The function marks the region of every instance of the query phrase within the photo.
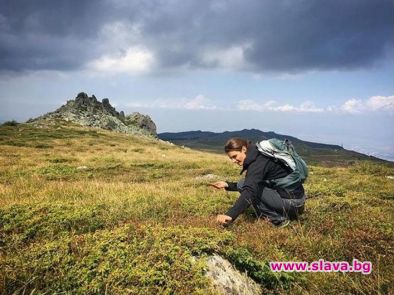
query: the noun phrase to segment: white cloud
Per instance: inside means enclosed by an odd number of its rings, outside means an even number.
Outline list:
[[[340,108],[340,110],[347,113],[351,113],[355,114],[360,113],[364,113],[374,111],[387,111],[391,112],[394,111],[394,96],[373,96],[366,100],[356,99],[351,99],[345,102]]]
[[[217,109],[217,107],[211,103],[209,99],[208,99],[202,95],[197,95],[197,96],[184,104],[184,108],[192,110],[200,109],[204,109],[211,110]]]
[[[171,109],[175,109],[198,110],[214,110],[219,109],[211,100],[200,94],[195,97],[190,99],[185,98],[175,99],[164,99],[160,98],[155,100],[151,102],[141,102],[135,101],[127,104],[128,107],[139,107],[150,108]]]
[[[365,110],[365,106],[362,100],[356,99],[351,99],[347,101],[339,108],[344,112],[353,113],[360,113],[364,111]]]
[[[386,96],[388,97],[380,96],[374,96],[368,99],[366,105],[373,110],[382,110],[393,111],[394,109],[394,95],[392,96]]]
[[[356,99],[352,99],[348,100],[339,106],[332,105],[325,107],[316,106],[313,102],[309,101],[304,102],[299,105],[292,105],[287,103],[283,104],[280,104],[276,101],[272,100],[265,102],[259,102],[248,99],[238,101],[236,108],[237,110],[247,111],[251,110],[263,112],[265,111],[284,112],[316,113],[329,112],[359,114],[370,112],[394,112],[394,96],[373,96],[366,100]]]
[[[289,104],[278,105],[277,101],[271,100],[263,103],[259,103],[252,100],[240,100],[237,105],[237,109],[242,110],[248,110],[261,111],[261,112],[265,111],[288,112],[323,112],[324,110],[323,108],[319,108],[315,106],[311,101],[307,101],[298,106],[294,106]]]
[[[128,107],[140,107],[149,108],[172,109],[197,110],[213,110],[232,111],[236,110],[241,111],[251,111],[266,112],[321,113],[325,112],[336,113],[343,113],[360,114],[368,112],[387,111],[394,111],[394,96],[383,97],[381,96],[375,96],[365,100],[355,99],[351,99],[339,106],[333,105],[325,107],[316,106],[312,101],[306,101],[298,105],[286,103],[281,104],[277,101],[273,100],[259,102],[254,100],[248,99],[240,100],[232,107],[223,107],[224,104],[218,105],[212,100],[200,94],[192,98],[177,98],[169,99],[161,98],[148,102],[133,101],[127,104]]]
[[[100,59],[95,60],[88,65],[88,68],[96,71],[114,73],[141,73],[148,72],[153,67],[154,63],[154,55],[148,50],[144,48],[138,47],[132,47],[127,49],[127,51],[122,54],[113,56],[106,55],[99,58]]]
[[[254,101],[249,99],[244,99],[246,100],[242,100],[238,101],[237,105],[237,109],[244,111],[254,110],[257,111],[263,111],[265,110],[265,106],[263,104],[259,104]]]

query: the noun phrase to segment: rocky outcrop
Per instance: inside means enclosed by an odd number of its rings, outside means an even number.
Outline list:
[[[124,122],[128,125],[132,125],[137,126],[140,128],[147,130],[153,134],[156,134],[156,126],[152,119],[147,115],[143,115],[137,112],[135,112],[130,115],[124,117]]]
[[[70,100],[64,105],[55,111],[34,119],[30,119],[27,123],[38,123],[43,121],[62,120],[76,123],[80,125],[105,129],[120,132],[133,134],[138,133],[149,135],[157,136],[155,123],[153,121],[149,116],[136,113],[126,116],[123,111],[119,112],[111,105],[108,98],[104,98],[100,103],[94,95],[90,97],[85,93],[81,91],[74,100]]]
[[[230,262],[218,255],[214,254],[207,259],[207,265],[208,269],[206,275],[212,282],[215,289],[217,290],[218,294],[229,295],[257,295],[262,293],[261,287],[244,273],[240,272],[232,266]]]

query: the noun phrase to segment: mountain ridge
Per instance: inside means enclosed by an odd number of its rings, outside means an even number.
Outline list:
[[[216,132],[196,130],[192,131],[176,132],[167,132],[159,133],[158,137],[163,140],[170,141],[176,144],[183,145],[192,148],[220,153],[223,153],[223,147],[226,141],[232,137],[238,137],[245,138],[254,142],[270,138],[287,139],[294,145],[298,153],[310,162],[315,163],[315,162],[329,164],[348,164],[356,160],[370,160],[382,162],[391,162],[386,160],[380,159],[376,157],[367,155],[355,151],[344,149],[341,145],[319,143],[317,142],[305,141],[293,136],[280,134],[273,131],[266,132],[256,129],[242,129],[244,130]]]
[[[280,134],[273,131],[264,132],[257,129],[251,128],[253,129],[245,129],[238,131],[225,131],[221,132],[201,131],[202,130],[179,132],[165,132],[158,134],[162,139],[165,138],[188,139],[192,139],[193,137],[188,136],[188,134],[195,134],[194,138],[200,138],[202,136],[209,137],[217,136],[221,134],[228,136],[229,135],[233,136],[238,133],[242,135],[247,135],[245,134],[250,133],[263,134],[262,139],[278,138],[281,139],[288,139],[294,142],[301,141],[309,146],[317,148],[320,147],[322,148],[343,149],[343,147],[339,145],[319,143],[315,142],[301,140],[293,136]]]

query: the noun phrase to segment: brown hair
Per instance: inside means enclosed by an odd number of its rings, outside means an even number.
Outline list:
[[[226,143],[224,147],[225,152],[227,153],[231,151],[241,151],[243,146],[244,146],[247,148],[249,147],[250,141],[240,138],[230,138]]]

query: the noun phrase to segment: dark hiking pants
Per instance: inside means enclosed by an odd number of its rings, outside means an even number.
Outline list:
[[[265,187],[259,198],[255,200],[251,200],[251,204],[255,211],[257,218],[266,218],[274,224],[279,224],[287,219],[293,220],[298,218],[298,216],[304,212],[305,194],[302,198],[296,199],[288,199],[282,198],[276,190]],[[242,180],[237,183],[238,189],[242,188],[244,180]]]

